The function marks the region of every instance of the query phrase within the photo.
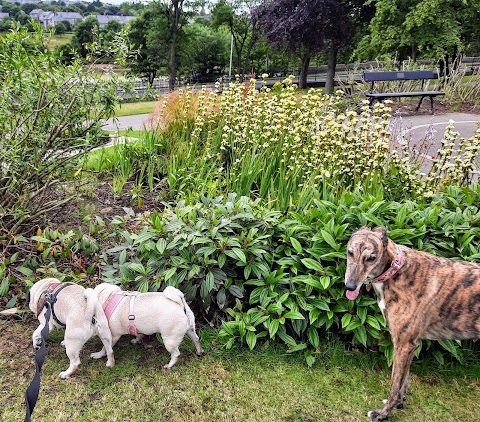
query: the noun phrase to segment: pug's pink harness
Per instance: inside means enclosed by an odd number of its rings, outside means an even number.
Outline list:
[[[126,296],[130,296],[129,311],[129,317],[128,315],[129,323],[129,333],[134,336],[138,336],[138,332],[134,322],[135,321],[134,306],[135,298],[140,292],[123,292],[114,294],[109,298],[104,308],[104,312],[108,322],[111,316],[118,305]]]

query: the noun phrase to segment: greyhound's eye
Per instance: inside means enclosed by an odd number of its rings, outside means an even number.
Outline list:
[[[365,260],[366,261],[371,262],[375,260],[376,258],[376,256],[374,255],[370,255],[366,257]]]
[[[348,257],[353,257],[353,255],[354,255],[352,250],[347,250],[347,253]]]

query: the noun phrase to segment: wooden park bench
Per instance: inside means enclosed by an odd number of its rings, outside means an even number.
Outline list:
[[[440,91],[426,91],[424,87],[426,79],[435,79],[436,76],[432,70],[417,70],[415,71],[394,71],[368,72],[364,73],[364,80],[371,83],[370,91],[366,95],[371,106],[375,100],[381,101],[387,98],[414,97],[421,97],[415,111],[418,111],[422,102],[425,97],[430,97],[431,111],[434,115],[434,97],[446,94]],[[421,90],[401,92],[384,92],[380,93],[375,91],[375,82],[386,81],[405,81],[407,80],[421,80]]]

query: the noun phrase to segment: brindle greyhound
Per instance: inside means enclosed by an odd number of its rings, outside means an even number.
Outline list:
[[[444,339],[471,339],[480,338],[480,265],[461,261],[451,260],[397,245],[387,237],[387,230],[383,227],[378,227],[373,230],[363,227],[352,234],[347,246],[347,266],[345,279],[348,299],[354,300],[358,297],[361,287],[365,281],[371,281],[377,296],[377,300],[387,322],[394,347],[394,357],[390,393],[382,409],[368,411],[367,416],[374,421],[387,420],[393,408],[401,408],[409,387],[409,370],[419,339],[439,340]]]

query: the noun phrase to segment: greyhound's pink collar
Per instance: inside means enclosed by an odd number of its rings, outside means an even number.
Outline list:
[[[392,262],[390,268],[385,271],[384,273],[372,280],[372,282],[377,283],[381,283],[385,282],[391,278],[400,270],[404,263],[404,255],[403,253],[397,245],[396,244],[397,255]]]

